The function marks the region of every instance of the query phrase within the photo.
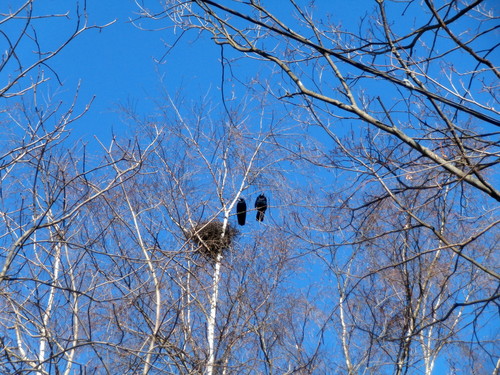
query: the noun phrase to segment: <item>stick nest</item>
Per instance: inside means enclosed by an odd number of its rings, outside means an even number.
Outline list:
[[[210,221],[208,222],[202,222],[191,229],[188,233],[188,239],[189,239],[198,246],[198,250],[201,254],[210,259],[215,260],[219,254],[228,249],[231,245],[238,232],[237,230],[228,223],[223,237],[222,236],[223,223],[219,221]]]

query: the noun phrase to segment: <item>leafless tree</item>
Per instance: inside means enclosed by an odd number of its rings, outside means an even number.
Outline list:
[[[462,356],[462,365],[497,371],[500,362],[494,348],[498,343],[495,331],[487,327],[492,320],[498,323],[499,277],[493,251],[498,245],[498,203],[500,196],[495,175],[499,165],[497,91],[499,73],[494,59],[497,48],[494,36],[497,20],[492,4],[486,1],[367,1],[356,5],[360,12],[343,12],[330,4],[283,1],[278,8],[263,1],[172,1],[139,3],[143,20],[159,22],[164,26],[207,33],[228,57],[252,59],[260,79],[238,79],[252,74],[223,57],[221,65],[231,64],[231,77],[252,92],[273,96],[302,126],[296,142],[277,142],[290,158],[309,162],[311,181],[322,190],[301,192],[307,202],[290,209],[296,213],[296,223],[288,223],[287,230],[302,239],[324,263],[325,267],[334,277],[330,314],[320,331],[330,339],[332,330],[337,331],[344,358],[344,370],[350,373],[377,372],[402,374],[421,370],[431,375],[438,357],[449,359],[450,372],[457,361],[455,353],[467,345],[477,357]]]
[[[345,22],[326,5],[289,0],[278,7],[259,1],[166,1],[157,12],[140,1],[141,21],[166,22],[171,27],[207,32],[222,52],[221,105],[209,101],[194,104],[165,95],[157,114],[142,118],[125,108],[132,135],[91,146],[68,142],[69,125],[86,113],[74,103],[39,104],[40,91],[50,78],[58,79],[49,61],[90,27],[83,4],[77,9],[75,31],[55,47],[37,35],[35,22],[50,22],[65,15],[40,15],[33,12],[34,1],[27,1],[15,10],[2,10],[0,24],[23,26],[1,29],[0,36],[10,45],[1,63],[0,99],[6,103],[1,113],[0,184],[0,369],[1,373],[256,374],[435,373],[437,368],[483,373],[499,371],[498,334],[499,273],[495,251],[498,247],[498,147],[495,48],[492,38],[497,22],[488,2],[372,1],[361,18]],[[253,199],[263,191],[270,201],[264,222],[254,221]],[[238,228],[234,209],[240,196],[247,198],[248,222]],[[228,100],[223,89],[227,83],[244,85]],[[252,60],[257,70],[238,70],[241,57]],[[24,43],[32,43],[34,54],[27,56]]]
[[[162,116],[145,121],[131,117],[137,134],[130,139],[115,137],[109,145],[88,146],[69,141],[70,125],[86,113],[76,113],[76,103],[43,106],[37,104],[38,94],[46,83],[42,70],[50,68],[44,51],[40,52],[38,64],[26,68],[19,52],[11,51],[8,59],[17,59],[21,70],[17,79],[6,83],[3,98],[9,100],[3,123],[2,166],[1,321],[1,370],[5,373],[41,373],[214,373],[251,372],[263,368],[278,373],[303,359],[302,353],[283,358],[281,348],[275,341],[284,339],[280,318],[285,316],[294,300],[274,304],[280,293],[283,276],[293,264],[286,255],[294,238],[280,238],[280,232],[265,224],[247,224],[260,229],[254,233],[240,233],[241,241],[234,241],[213,259],[207,258],[193,236],[201,223],[222,223],[223,238],[235,224],[234,210],[237,199],[248,191],[251,197],[259,190],[272,191],[281,188],[286,179],[280,165],[284,155],[276,146],[275,137],[286,136],[286,130],[275,131],[262,123],[247,125],[246,108],[235,109],[235,115],[217,122],[210,108],[201,112],[186,109],[168,98]],[[52,18],[30,14],[32,4],[28,3],[8,20],[37,18],[49,22]],[[32,86],[24,86],[22,78],[36,71],[37,75]],[[266,216],[266,224],[279,216],[272,211]],[[17,71],[6,62],[4,71]],[[272,315],[273,334],[267,331]],[[84,25],[68,42],[86,29]],[[289,324],[297,323],[288,313]],[[35,35],[35,44],[44,45]],[[249,202],[249,216],[254,212]],[[260,103],[256,108],[265,113]]]
[[[72,124],[85,114],[90,103],[77,111],[78,87],[72,103],[58,103],[46,95],[48,80],[58,81],[59,77],[51,67],[51,60],[82,33],[94,28],[102,28],[108,25],[88,26],[84,3],[74,3],[77,16],[67,21],[74,29],[59,41],[46,39],[38,26],[42,24],[49,25],[67,17],[69,14],[41,14],[35,9],[40,1],[34,1],[3,3],[0,7],[0,38],[7,47],[3,53],[0,63],[2,78],[0,85],[1,114],[0,169],[1,235],[0,253],[1,315],[1,355],[0,368],[2,373],[69,373],[79,366],[77,352],[84,344],[82,329],[87,301],[92,299],[94,288],[88,281],[83,264],[85,245],[78,241],[81,232],[85,230],[84,208],[106,192],[120,185],[122,179],[134,169],[125,170],[114,178],[106,178],[105,170],[111,167],[113,162],[100,161],[86,154],[85,146],[69,144],[67,140]]]
[[[165,191],[156,198],[164,216],[163,223],[171,223],[168,228],[169,236],[178,239],[171,251],[162,253],[173,258],[172,264],[176,276],[171,287],[179,291],[179,318],[171,336],[165,344],[168,354],[161,359],[181,373],[250,373],[265,367],[272,373],[284,365],[275,363],[277,355],[270,351],[276,340],[267,330],[269,319],[275,311],[283,309],[286,304],[276,304],[284,271],[292,266],[285,255],[291,244],[285,241],[276,230],[252,220],[254,210],[248,201],[248,224],[241,229],[226,251],[217,252],[207,257],[204,231],[211,225],[221,226],[221,236],[228,236],[236,225],[235,204],[248,191],[255,196],[258,190],[278,191],[285,179],[281,165],[283,161],[273,139],[285,135],[287,130],[247,125],[245,113],[249,110],[241,107],[230,120],[213,121],[210,107],[194,116],[186,115],[186,111],[169,99],[165,117],[164,137],[157,148],[151,162],[154,171],[148,178],[157,181],[154,185]],[[274,315],[275,323],[283,330],[279,316]],[[253,228],[253,233],[249,233],[247,227]],[[165,239],[158,244],[163,248]],[[272,215],[265,219],[271,223]],[[276,332],[281,337],[286,333]]]

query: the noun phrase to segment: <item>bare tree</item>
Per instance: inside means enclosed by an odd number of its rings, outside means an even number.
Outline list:
[[[260,191],[277,192],[286,181],[281,163],[285,162],[273,139],[287,134],[285,129],[261,128],[260,133],[246,124],[246,109],[241,107],[231,121],[213,119],[211,107],[196,112],[167,98],[161,117],[138,119],[132,112],[130,120],[140,135],[133,141],[116,141],[104,150],[107,167],[100,176],[102,180],[116,181],[116,188],[106,190],[83,208],[85,228],[75,235],[83,252],[79,263],[80,275],[85,274],[85,316],[77,315],[81,325],[83,345],[75,358],[87,358],[84,369],[103,368],[108,372],[139,373],[251,373],[265,369],[273,373],[281,373],[290,368],[311,367],[302,352],[293,354],[278,343],[294,333],[297,322],[290,313],[295,302],[294,292],[285,293],[282,289],[286,279],[297,262],[289,259],[289,251],[295,240],[291,235],[286,236],[271,223],[282,220],[278,202],[272,201],[264,224],[250,219],[256,211],[248,204],[248,224],[236,231],[235,204],[239,197],[255,198]],[[284,316],[291,326],[284,329]]]
[[[44,37],[39,27],[67,18],[68,14],[41,14],[35,9],[40,1],[17,3],[2,3],[0,13],[0,38],[7,47],[0,63],[2,78],[0,85],[1,114],[0,173],[1,229],[0,282],[2,286],[1,303],[1,357],[0,366],[2,373],[69,373],[79,366],[77,353],[85,343],[85,308],[96,288],[89,284],[85,270],[85,244],[78,242],[81,232],[85,230],[85,207],[109,190],[119,185],[126,174],[130,174],[132,170],[124,170],[120,175],[107,179],[105,171],[112,163],[97,160],[88,156],[85,146],[69,144],[67,140],[72,124],[85,114],[90,103],[77,112],[78,87],[73,101],[68,104],[54,102],[45,92],[49,80],[57,81],[59,77],[50,65],[51,61],[81,34],[93,28],[101,29],[107,25],[93,26],[88,25],[85,3],[74,2],[76,17],[67,21],[73,29],[58,41]]]
[[[359,12],[341,14],[329,4],[290,1],[281,3],[279,9],[262,1],[229,1],[224,3],[208,0],[178,1],[160,1],[163,9],[157,10],[158,2],[140,3],[142,18],[178,29],[205,31],[226,55],[252,59],[259,72],[259,80],[239,79],[249,91],[274,96],[302,125],[296,142],[280,141],[279,145],[293,160],[308,161],[314,184],[326,188],[312,192],[302,191],[308,203],[295,206],[296,224],[288,224],[287,230],[302,239],[324,261],[325,269],[335,275],[336,285],[331,303],[332,322],[325,321],[321,332],[331,339],[331,329],[337,330],[347,372],[391,372],[399,374],[421,370],[432,374],[438,356],[451,359],[464,344],[482,356],[488,369],[495,372],[500,362],[494,353],[497,337],[486,325],[492,319],[497,322],[498,285],[499,276],[493,253],[498,243],[498,203],[500,196],[495,177],[499,165],[497,93],[498,69],[493,59],[497,48],[493,38],[497,21],[492,4],[484,1],[418,2],[376,1],[359,3]],[[249,74],[224,57],[221,65],[230,64],[234,81]],[[463,366],[479,366],[480,358],[463,359]],[[333,178],[337,186],[326,187]],[[269,75],[261,72],[270,65]]]
[[[230,120],[215,121],[204,111],[190,117],[183,114],[183,110],[169,99],[168,124],[164,131],[167,135],[157,149],[154,163],[156,171],[153,175],[166,190],[161,199],[167,217],[165,221],[175,223],[173,230],[181,240],[177,246],[179,254],[188,253],[176,261],[180,278],[176,282],[177,288],[181,287],[180,324],[176,330],[176,339],[170,341],[173,363],[182,363],[183,369],[207,374],[255,371],[260,365],[252,360],[249,364],[245,359],[248,355],[245,350],[263,351],[270,367],[272,358],[265,348],[267,339],[256,340],[255,334],[260,335],[260,324],[253,321],[261,314],[260,310],[274,306],[275,291],[279,286],[279,275],[286,266],[281,254],[269,255],[273,263],[260,266],[261,274],[251,269],[267,259],[265,248],[274,253],[268,242],[259,241],[260,230],[256,234],[240,233],[237,240],[228,241],[227,251],[207,252],[214,243],[219,243],[217,236],[234,238],[236,201],[249,190],[255,195],[258,189],[276,191],[282,181],[279,177],[281,157],[272,139],[280,135],[272,128],[257,126],[257,130],[246,124],[245,109],[241,109]],[[277,280],[258,279],[266,272]],[[200,336],[201,323],[206,325],[206,336]],[[249,222],[254,212],[249,201],[248,208]],[[265,285],[272,290],[254,293]],[[265,231],[266,235],[277,239],[277,234]],[[207,236],[208,228],[220,228]],[[284,243],[276,247],[286,249],[288,245]],[[249,276],[256,285],[244,280]],[[255,260],[255,265],[250,265],[250,260]],[[249,328],[257,323],[259,328]],[[258,226],[257,222],[246,226]],[[248,251],[254,254],[252,259]]]
[[[37,36],[34,21],[49,22],[56,17],[33,14],[33,0],[1,15],[4,25],[17,21],[24,27],[1,30],[0,35],[10,46],[0,67],[6,78],[0,96],[4,103],[0,157],[1,200],[0,273],[0,369],[3,373],[256,374],[435,373],[443,368],[494,374],[499,367],[497,332],[490,327],[498,323],[499,277],[494,251],[498,248],[498,191],[494,173],[498,168],[498,123],[495,107],[498,72],[493,61],[495,17],[486,2],[370,2],[363,17],[344,24],[319,3],[311,7],[292,0],[280,3],[280,8],[257,1],[168,1],[159,12],[139,3],[143,19],[207,33],[222,50],[221,105],[173,100],[167,93],[157,114],[142,118],[125,108],[133,134],[91,147],[68,141],[69,125],[86,112],[76,113],[76,103],[40,106],[38,96],[49,75],[57,79],[48,62],[88,28],[85,7],[78,7],[75,32],[55,48]],[[253,200],[261,193],[267,194],[269,207],[263,222],[256,221]],[[248,222],[238,228],[234,206],[241,196],[247,199]],[[241,57],[254,60],[259,77],[231,62]],[[230,102],[223,89],[227,83],[244,85]],[[28,40],[37,52],[27,57],[21,47]]]

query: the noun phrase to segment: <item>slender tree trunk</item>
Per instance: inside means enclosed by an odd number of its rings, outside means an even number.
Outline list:
[[[220,276],[220,272],[222,257],[222,253],[219,253],[216,260],[215,268],[213,278],[213,289],[211,298],[210,303],[210,313],[207,326],[207,335],[209,351],[209,355],[207,364],[206,369],[206,375],[212,375],[213,373],[215,361],[215,328],[217,308],[218,297]]]

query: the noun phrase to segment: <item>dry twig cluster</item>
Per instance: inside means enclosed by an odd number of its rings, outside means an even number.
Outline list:
[[[203,222],[197,225],[190,230],[187,235],[189,239],[195,243],[198,247],[198,251],[207,258],[215,260],[217,258],[218,254],[228,249],[231,245],[233,240],[238,233],[238,231],[228,223],[224,231],[223,230],[223,223],[219,221],[210,221],[208,222]]]

